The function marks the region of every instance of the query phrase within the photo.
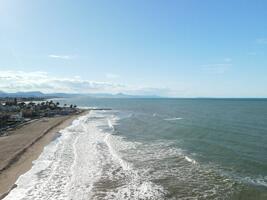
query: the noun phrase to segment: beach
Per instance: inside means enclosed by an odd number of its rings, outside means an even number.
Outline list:
[[[57,127],[61,135],[56,134],[56,130],[46,135],[21,156],[19,161],[10,165],[6,178],[1,175],[1,190],[5,185],[4,193],[15,183],[15,188],[10,191],[4,200],[73,199],[77,200],[96,199],[147,199],[151,200],[166,199],[200,199],[211,200],[216,199],[243,200],[265,200],[267,196],[266,183],[266,159],[267,101],[257,100],[220,99],[216,100],[176,99],[95,99],[94,98],[67,99],[81,106],[100,108],[107,107],[112,109],[91,109],[89,113],[77,118],[68,126],[69,119]],[[43,126],[39,123],[38,130]]]
[[[23,174],[29,170],[32,166],[32,162],[37,159],[43,150],[44,147],[57,137],[59,131],[69,125],[70,125],[73,120],[84,113],[85,111],[78,114],[71,115],[65,116],[61,116],[50,118],[42,118],[34,121],[21,127],[19,127],[9,132],[8,136],[0,137],[0,199],[6,196],[12,188],[16,187],[15,183],[19,176]]]

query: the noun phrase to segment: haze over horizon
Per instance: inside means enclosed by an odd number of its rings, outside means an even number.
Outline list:
[[[40,91],[46,93],[62,92],[67,93],[124,93],[132,95],[155,95],[171,97],[267,97],[267,29],[266,25],[267,13],[267,2],[259,0],[253,1],[214,1],[210,0],[200,1],[193,0],[165,1],[143,1],[139,0],[131,1],[110,1],[106,0],[94,1],[79,1],[59,0],[55,1],[13,0],[1,0],[0,5],[0,91],[8,92],[27,91]]]

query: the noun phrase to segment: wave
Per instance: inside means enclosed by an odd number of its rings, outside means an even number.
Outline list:
[[[240,183],[242,183],[246,185],[252,185],[258,187],[263,187],[267,188],[267,176],[259,175],[255,176],[251,175],[239,174],[235,172],[234,173],[229,171],[230,170],[224,169],[219,169],[220,167],[218,166],[217,165],[215,170],[217,170],[226,177],[228,177],[232,178],[236,180]]]
[[[195,164],[197,163],[194,159],[190,158],[187,156],[185,156],[185,159],[189,162]]]
[[[32,169],[20,177],[16,183],[17,187],[11,191],[5,200],[66,199],[73,199],[77,200],[90,199],[150,199],[155,200],[170,197],[174,199],[182,199],[186,197],[194,199],[198,198],[203,199],[225,194],[225,188],[227,188],[227,195],[232,192],[233,182],[218,175],[208,168],[204,168],[185,151],[177,147],[175,141],[159,140],[140,142],[132,141],[119,135],[114,127],[118,122],[119,118],[114,113],[114,111],[107,112],[97,111],[91,111],[90,113],[74,121],[72,125],[61,131],[61,136],[46,147],[41,155],[34,163]]]
[[[247,182],[253,185],[262,186],[267,187],[267,176],[263,177],[264,176],[256,178],[246,177],[242,179],[244,182]]]
[[[111,123],[110,119],[107,119],[108,124],[109,128],[112,128],[110,129],[114,130],[113,124]]]
[[[135,149],[138,143],[125,141],[122,137],[113,134],[114,128],[117,118],[108,112],[95,111],[91,111],[88,115],[81,117],[73,122],[72,125],[61,131],[61,136],[47,146],[28,172],[18,178],[16,183],[17,187],[10,192],[5,198],[5,200],[17,200],[56,199],[73,199],[77,200],[88,199],[126,199],[124,197],[131,199],[159,199],[163,192],[162,187],[148,180],[144,180],[139,170],[134,168],[134,164],[126,160],[121,152]]]
[[[171,121],[182,120],[184,118],[179,117],[176,117],[172,118],[167,118],[163,119],[166,121]]]
[[[128,170],[132,169],[132,164],[122,159],[118,153],[118,151],[116,151],[116,147],[118,147],[118,146],[117,142],[119,141],[114,140],[113,136],[111,134],[107,134],[104,140],[106,143],[108,147],[110,152],[114,159],[115,159],[119,162],[123,169],[124,170]]]
[[[73,139],[77,136],[82,127],[76,129],[79,125],[83,117],[82,117],[77,120],[74,120],[71,126],[61,131],[61,136],[45,147],[43,152],[35,162],[34,160],[31,170],[24,174],[20,176],[16,183],[17,187],[10,192],[4,199],[7,200],[32,199],[45,199],[49,197],[56,199],[64,198],[64,192],[57,192],[60,191],[64,191],[65,189],[64,185],[68,184],[68,179],[70,171],[70,163],[72,163],[74,159],[73,148],[71,144]]]

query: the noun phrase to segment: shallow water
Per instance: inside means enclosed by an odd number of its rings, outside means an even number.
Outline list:
[[[148,99],[101,99],[77,98],[64,100],[82,106],[107,107],[113,108],[113,111],[93,111],[89,114],[78,119],[69,127],[61,131],[61,136],[47,146],[30,171],[20,177],[17,182],[18,186],[5,199],[109,199],[267,199],[267,100],[236,100]]]

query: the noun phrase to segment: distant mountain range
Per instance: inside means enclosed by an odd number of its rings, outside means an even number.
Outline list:
[[[43,97],[46,95],[43,93],[38,91],[26,92],[21,92],[9,93],[1,91],[0,92],[0,97]]]
[[[44,98],[48,97],[55,98],[53,97],[65,98],[79,96],[81,96],[81,94],[77,94],[61,93],[43,93],[39,91],[22,92],[9,93],[7,92],[0,91],[0,97],[39,97]]]
[[[91,94],[80,94],[62,93],[43,93],[39,91],[21,92],[10,93],[6,92],[0,91],[0,97],[24,97],[24,98],[28,97],[32,97],[51,98],[67,98],[74,97],[85,96],[93,98],[161,98],[160,96],[154,95],[130,95],[122,93],[114,94],[103,93]]]
[[[155,95],[131,95],[122,93],[114,94],[102,93],[98,93],[96,94],[85,94],[86,96],[94,98],[162,98],[162,97]]]

